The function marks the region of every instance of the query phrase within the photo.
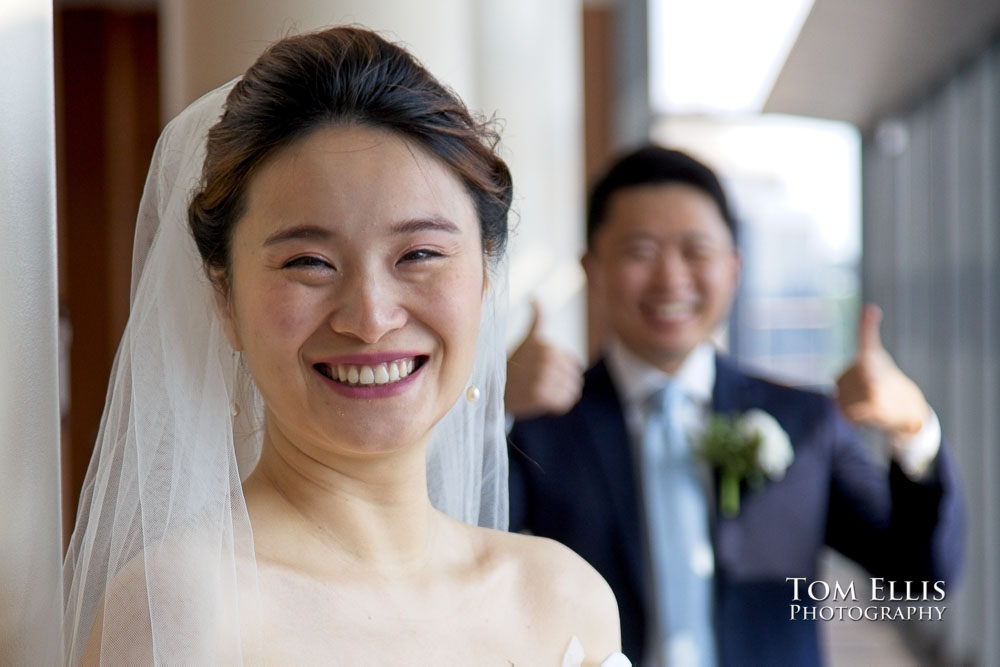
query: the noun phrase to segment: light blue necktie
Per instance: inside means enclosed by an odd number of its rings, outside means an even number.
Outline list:
[[[656,607],[657,648],[662,663],[671,667],[715,666],[716,656],[713,623],[712,576],[713,566],[706,498],[700,482],[699,469],[687,437],[680,423],[680,412],[684,397],[675,382],[650,396],[649,410],[642,441],[642,478]]]

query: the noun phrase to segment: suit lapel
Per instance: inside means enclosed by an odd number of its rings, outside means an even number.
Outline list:
[[[716,377],[713,393],[712,410],[719,414],[742,413],[755,405],[755,393],[746,375],[742,373],[734,362],[727,358],[716,354]],[[732,562],[736,556],[743,533],[748,530],[742,514],[733,519],[723,520],[719,517],[717,503],[714,503],[715,507],[713,514],[713,531],[716,567],[716,587],[725,585],[726,573],[720,563]],[[716,489],[718,484],[717,472],[712,478]],[[713,490],[713,501],[716,492]]]
[[[644,552],[645,536],[641,526],[641,508],[635,476],[635,469],[620,400],[603,360],[597,363],[586,375],[583,399],[581,403],[584,427],[592,449],[596,454],[602,477],[621,532],[622,548],[637,591],[645,606],[647,596]]]
[[[741,412],[746,409],[745,401],[746,397],[743,387],[745,383],[745,376],[741,373],[733,362],[728,359],[716,354],[716,372],[715,385],[713,391],[712,409],[716,413],[724,414],[734,412]]]

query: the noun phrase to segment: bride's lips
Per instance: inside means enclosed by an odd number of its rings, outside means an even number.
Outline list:
[[[370,398],[393,396],[405,390],[414,380],[429,356],[414,352],[399,351],[374,354],[347,355],[323,359],[314,363],[313,368],[325,382],[340,393],[353,397]]]

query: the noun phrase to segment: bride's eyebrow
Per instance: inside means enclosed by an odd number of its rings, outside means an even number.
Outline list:
[[[407,234],[425,231],[440,231],[452,234],[461,234],[461,229],[453,222],[445,218],[438,216],[430,216],[430,217],[405,220],[392,226],[392,232],[396,234]]]
[[[294,240],[328,240],[334,236],[334,232],[325,227],[316,225],[297,225],[277,231],[264,240],[262,245],[266,247]],[[395,234],[404,235],[424,231],[440,231],[456,235],[461,234],[461,230],[454,222],[439,216],[432,216],[424,218],[417,218],[403,221],[394,225],[390,230]]]
[[[320,226],[312,225],[299,225],[280,230],[269,236],[263,243],[264,246],[269,246],[292,240],[329,240],[334,234],[328,229]]]

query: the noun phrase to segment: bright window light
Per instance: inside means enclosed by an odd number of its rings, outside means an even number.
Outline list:
[[[724,112],[759,112],[813,4],[812,0],[649,0],[650,97],[653,113],[676,114]]]
[[[774,114],[733,116],[662,116],[653,123],[651,140],[689,152],[718,170],[740,226],[739,237],[743,261],[737,307],[729,323],[729,351],[742,361],[793,384],[829,387],[854,354],[856,315],[860,297],[858,268],[861,250],[860,156],[862,144],[857,129],[846,123]]]

